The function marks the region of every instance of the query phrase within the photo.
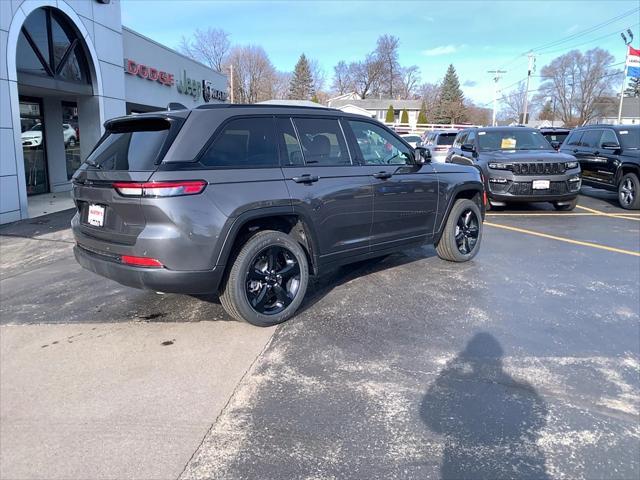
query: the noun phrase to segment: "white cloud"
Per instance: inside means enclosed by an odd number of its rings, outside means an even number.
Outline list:
[[[438,56],[450,54],[454,53],[460,50],[464,45],[459,46],[450,44],[451,45],[446,45],[435,47],[430,49],[424,50],[421,53],[426,56]]]

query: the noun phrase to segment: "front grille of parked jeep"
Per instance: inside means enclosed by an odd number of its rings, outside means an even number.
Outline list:
[[[566,169],[565,163],[561,162],[537,162],[533,163],[514,163],[510,165],[510,170],[516,175],[557,175],[564,174]]]
[[[522,196],[551,195],[560,195],[568,193],[567,190],[567,186],[566,182],[562,181],[560,182],[550,182],[550,188],[541,190],[532,188],[532,182],[512,182],[507,192],[513,195]]]

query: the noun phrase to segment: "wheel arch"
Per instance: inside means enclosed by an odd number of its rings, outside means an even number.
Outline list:
[[[475,201],[481,212],[483,221],[485,214],[485,207],[483,201],[483,196],[484,188],[481,182],[472,182],[456,186],[450,195],[445,212],[441,219],[437,229],[434,233],[434,246],[439,242],[450,213],[455,203],[458,199],[463,198]]]
[[[311,273],[316,274],[318,267],[318,253],[316,235],[311,223],[303,213],[291,208],[292,207],[269,207],[252,210],[243,213],[234,219],[228,229],[223,244],[216,261],[216,265],[224,265],[228,268],[228,262],[255,232],[266,230],[276,230],[286,233],[294,238],[303,248],[307,257]]]

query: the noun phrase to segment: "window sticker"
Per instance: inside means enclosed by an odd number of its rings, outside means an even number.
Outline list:
[[[516,139],[514,138],[503,138],[501,142],[501,149],[515,149],[516,147]]]
[[[629,133],[627,130],[622,131],[618,132],[622,135],[625,135]]]
[[[479,134],[477,135],[486,135],[486,132],[482,131],[477,133]]]

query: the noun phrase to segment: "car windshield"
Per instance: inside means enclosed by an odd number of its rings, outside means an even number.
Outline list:
[[[630,128],[627,130],[620,130],[619,134],[622,144],[623,149],[631,149],[636,150],[640,149],[640,128]]]
[[[458,133],[445,133],[438,135],[437,141],[437,145],[446,145],[450,146],[454,144],[453,143],[457,134]]]
[[[540,132],[528,130],[502,130],[478,131],[478,137],[479,147],[481,151],[501,150],[552,150],[551,146]]]

